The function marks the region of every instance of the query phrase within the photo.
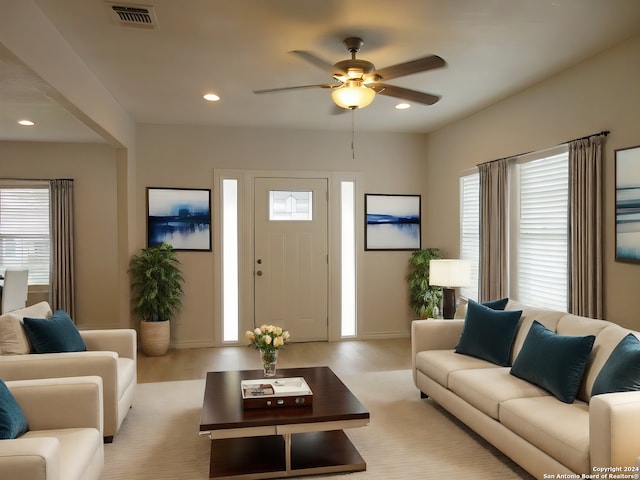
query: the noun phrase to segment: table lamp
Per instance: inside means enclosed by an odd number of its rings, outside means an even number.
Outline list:
[[[453,319],[455,314],[456,309],[455,288],[468,286],[471,282],[471,264],[467,261],[456,259],[442,259],[438,260],[430,260],[429,277],[429,284],[432,286],[439,286],[443,288],[443,303],[442,308],[443,318],[448,319]]]

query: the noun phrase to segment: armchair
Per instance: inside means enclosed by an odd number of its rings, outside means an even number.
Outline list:
[[[102,394],[102,381],[99,376],[56,379],[29,380],[5,382],[27,419],[29,426],[29,431],[16,439],[0,440],[0,470],[2,478],[13,479],[46,480],[99,480],[104,467],[104,460]]]
[[[0,378],[6,381],[97,375],[102,378],[103,386],[104,437],[106,442],[111,442],[119,429],[133,403],[134,394],[137,383],[137,348],[136,331],[132,329],[92,330],[79,331],[87,347],[87,351],[77,352],[30,354],[30,346],[22,328],[21,322],[24,317],[42,318],[51,316],[51,311],[46,301],[0,316],[0,344],[2,351],[0,358]]]

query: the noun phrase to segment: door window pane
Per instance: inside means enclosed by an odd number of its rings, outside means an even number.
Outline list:
[[[312,191],[278,191],[269,191],[269,219],[272,221],[312,221]]]
[[[341,337],[352,337],[356,335],[356,266],[355,253],[356,249],[355,232],[355,182],[351,181],[341,181],[341,257],[342,261],[341,270]]]
[[[239,314],[239,284],[238,261],[239,256],[238,249],[238,179],[224,179],[222,183],[223,196],[222,217],[222,225],[223,235],[222,239],[223,277],[223,341],[238,341]]]

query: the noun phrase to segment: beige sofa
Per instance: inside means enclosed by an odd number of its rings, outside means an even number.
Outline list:
[[[520,352],[534,319],[556,334],[571,336],[595,335],[595,341],[581,381],[576,400],[572,403],[564,403],[544,389],[511,374],[509,366],[503,367],[475,357],[453,352],[461,338],[464,320],[417,320],[412,323],[412,356],[414,381],[421,394],[431,398],[491,443],[537,478],[591,478],[559,475],[591,475],[595,478],[607,478],[610,473],[633,475],[638,474],[636,462],[640,456],[638,437],[640,430],[640,391],[609,393],[591,396],[594,381],[613,350],[624,337],[631,333],[640,338],[640,334],[606,321],[596,320],[555,311],[527,307],[510,300],[505,310],[523,310],[511,348],[510,359],[512,364]]]
[[[0,378],[6,381],[45,378],[84,376],[96,375],[101,377],[103,382],[104,434],[106,442],[112,441],[133,403],[134,394],[137,383],[137,350],[136,331],[131,329],[95,330],[79,331],[86,345],[88,351],[78,352],[37,354],[31,353],[31,348],[21,326],[23,317],[44,318],[51,316],[51,311],[47,302],[41,302],[35,305],[0,316],[0,347],[2,351],[0,358]]]
[[[16,439],[0,440],[0,478],[10,480],[99,480],[104,466],[104,450],[102,426],[102,382],[100,376],[57,379],[31,380],[6,382],[8,387],[28,421],[29,431]]]

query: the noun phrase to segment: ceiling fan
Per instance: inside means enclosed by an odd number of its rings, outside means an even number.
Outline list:
[[[360,37],[348,37],[343,42],[347,49],[351,54],[351,58],[332,64],[307,51],[296,50],[291,52],[333,76],[335,83],[307,85],[269,89],[255,90],[254,93],[261,94],[308,88],[323,88],[332,90],[331,95],[334,102],[340,107],[347,109],[353,109],[365,107],[371,103],[377,94],[384,95],[428,105],[432,105],[439,100],[439,96],[387,84],[381,82],[395,78],[442,67],[446,65],[445,61],[437,55],[430,55],[422,58],[376,70],[374,64],[366,60],[356,58],[356,54],[364,43]]]

